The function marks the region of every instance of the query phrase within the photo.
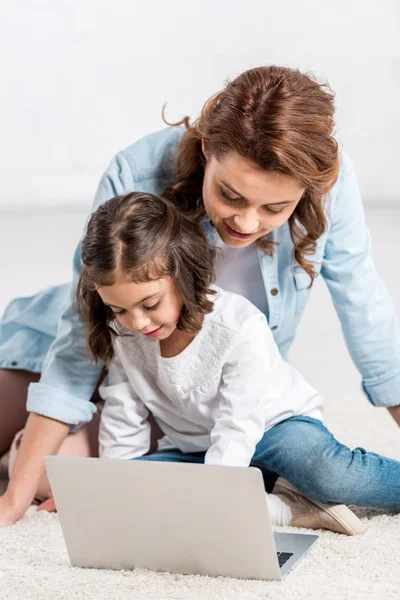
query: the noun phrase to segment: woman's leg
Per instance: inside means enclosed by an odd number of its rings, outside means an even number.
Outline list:
[[[0,456],[4,455],[9,450],[13,440],[17,433],[25,426],[28,416],[26,409],[27,391],[30,383],[39,381],[40,374],[19,370],[0,369]]]
[[[336,440],[320,421],[307,417],[294,417],[277,425],[267,432],[257,446],[252,463],[256,467],[271,469],[286,479],[304,494],[322,503],[351,504],[400,511],[400,462],[392,459],[386,458],[360,448],[350,449]]]

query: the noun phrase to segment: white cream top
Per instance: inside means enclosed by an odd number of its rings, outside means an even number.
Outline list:
[[[297,371],[282,359],[264,315],[250,302],[241,296],[223,290],[215,286],[214,311],[204,318],[202,329],[186,349],[174,358],[161,357],[159,342],[123,328],[119,324],[114,327],[124,335],[115,336],[115,359],[99,391],[106,404],[102,412],[99,438],[101,457],[130,459],[144,455],[150,448],[150,426],[147,419],[149,408],[165,435],[159,444],[159,449],[177,448],[184,452],[206,451],[205,464],[248,466],[264,432],[283,420],[296,415],[306,415],[322,419],[322,397],[308,385]]]

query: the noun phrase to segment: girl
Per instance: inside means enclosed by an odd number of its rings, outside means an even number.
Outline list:
[[[77,289],[77,308],[85,326],[89,349],[94,359],[109,364],[109,371],[99,391],[105,403],[101,417],[99,441],[101,456],[122,459],[166,460],[247,467],[251,464],[262,469],[268,490],[272,471],[282,476],[317,503],[307,502],[307,512],[293,515],[290,504],[295,489],[282,479],[275,486],[275,493],[286,502],[283,509],[270,502],[274,523],[331,529],[350,534],[361,532],[364,527],[346,506],[321,506],[328,503],[341,503],[400,509],[400,463],[359,449],[352,451],[334,439],[322,424],[322,399],[280,355],[264,315],[245,298],[212,286],[214,251],[195,222],[179,213],[169,202],[146,193],[133,193],[109,200],[93,214],[82,244],[82,267]],[[164,434],[156,453],[146,456],[150,449],[149,410]]]
[[[370,242],[352,162],[339,149],[333,134],[334,118],[333,94],[328,87],[293,69],[270,66],[245,71],[208,102],[195,124],[168,128],[144,138],[114,157],[101,182],[94,203],[94,209],[116,195],[138,190],[166,196],[185,214],[199,209],[201,223],[208,239],[222,249],[216,264],[218,286],[243,295],[265,314],[282,357],[288,353],[315,277],[322,275],[329,287],[351,355],[362,376],[364,391],[373,404],[387,407],[399,423],[398,391],[400,387],[400,354],[398,330],[392,303],[374,268],[370,253]],[[92,365],[85,353],[81,324],[71,306],[70,295],[76,285],[49,289],[33,298],[14,301],[7,310],[0,328],[0,454],[7,451],[17,431],[26,424],[26,383],[35,381],[29,388],[27,410],[31,412],[8,490],[0,500],[0,525],[14,522],[24,513],[36,491],[43,469],[43,456],[58,451],[72,427],[90,422],[97,408],[91,400],[102,370],[102,364]],[[297,448],[303,444],[304,429],[292,427],[289,447]],[[81,263],[79,248],[74,260],[74,281],[78,280]],[[296,480],[302,488],[307,485],[302,468],[297,471]],[[331,473],[332,482],[339,476],[335,471]],[[43,371],[39,383],[36,374]]]

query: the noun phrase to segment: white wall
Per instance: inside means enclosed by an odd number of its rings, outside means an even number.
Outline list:
[[[113,154],[139,137],[162,126],[160,115],[162,103],[168,102],[168,116],[172,121],[186,114],[196,116],[203,102],[220,88],[225,80],[252,66],[273,63],[299,67],[327,78],[337,93],[338,117],[338,136],[355,162],[365,200],[376,202],[400,202],[400,186],[398,175],[400,120],[400,67],[399,4],[397,0],[347,0],[325,1],[207,0],[196,2],[188,0],[147,0],[139,3],[135,0],[20,0],[16,2],[3,0],[0,6],[0,63],[1,67],[0,122],[0,207],[41,204],[89,203],[102,172]]]

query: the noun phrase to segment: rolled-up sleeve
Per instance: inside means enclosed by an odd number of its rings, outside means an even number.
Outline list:
[[[385,286],[378,275],[371,256],[371,244],[358,185],[353,165],[347,156],[343,155],[336,197],[332,206],[330,229],[327,239],[321,272],[330,291],[336,311],[339,317],[349,352],[362,377],[362,387],[370,401],[377,406],[391,406],[400,404],[400,338],[398,324],[393,303]]]
[[[93,363],[86,348],[84,329],[72,305],[81,266],[80,243],[74,255],[73,268],[73,281],[70,288],[70,303],[63,312],[60,319],[56,338],[50,348],[45,361],[40,382],[31,384],[28,391],[27,410],[76,426],[90,421],[96,408],[90,401],[101,372],[103,365]],[[100,182],[93,204],[92,211],[96,210],[99,206],[111,198],[135,190],[135,184],[131,167],[123,156],[119,154],[111,162]]]

